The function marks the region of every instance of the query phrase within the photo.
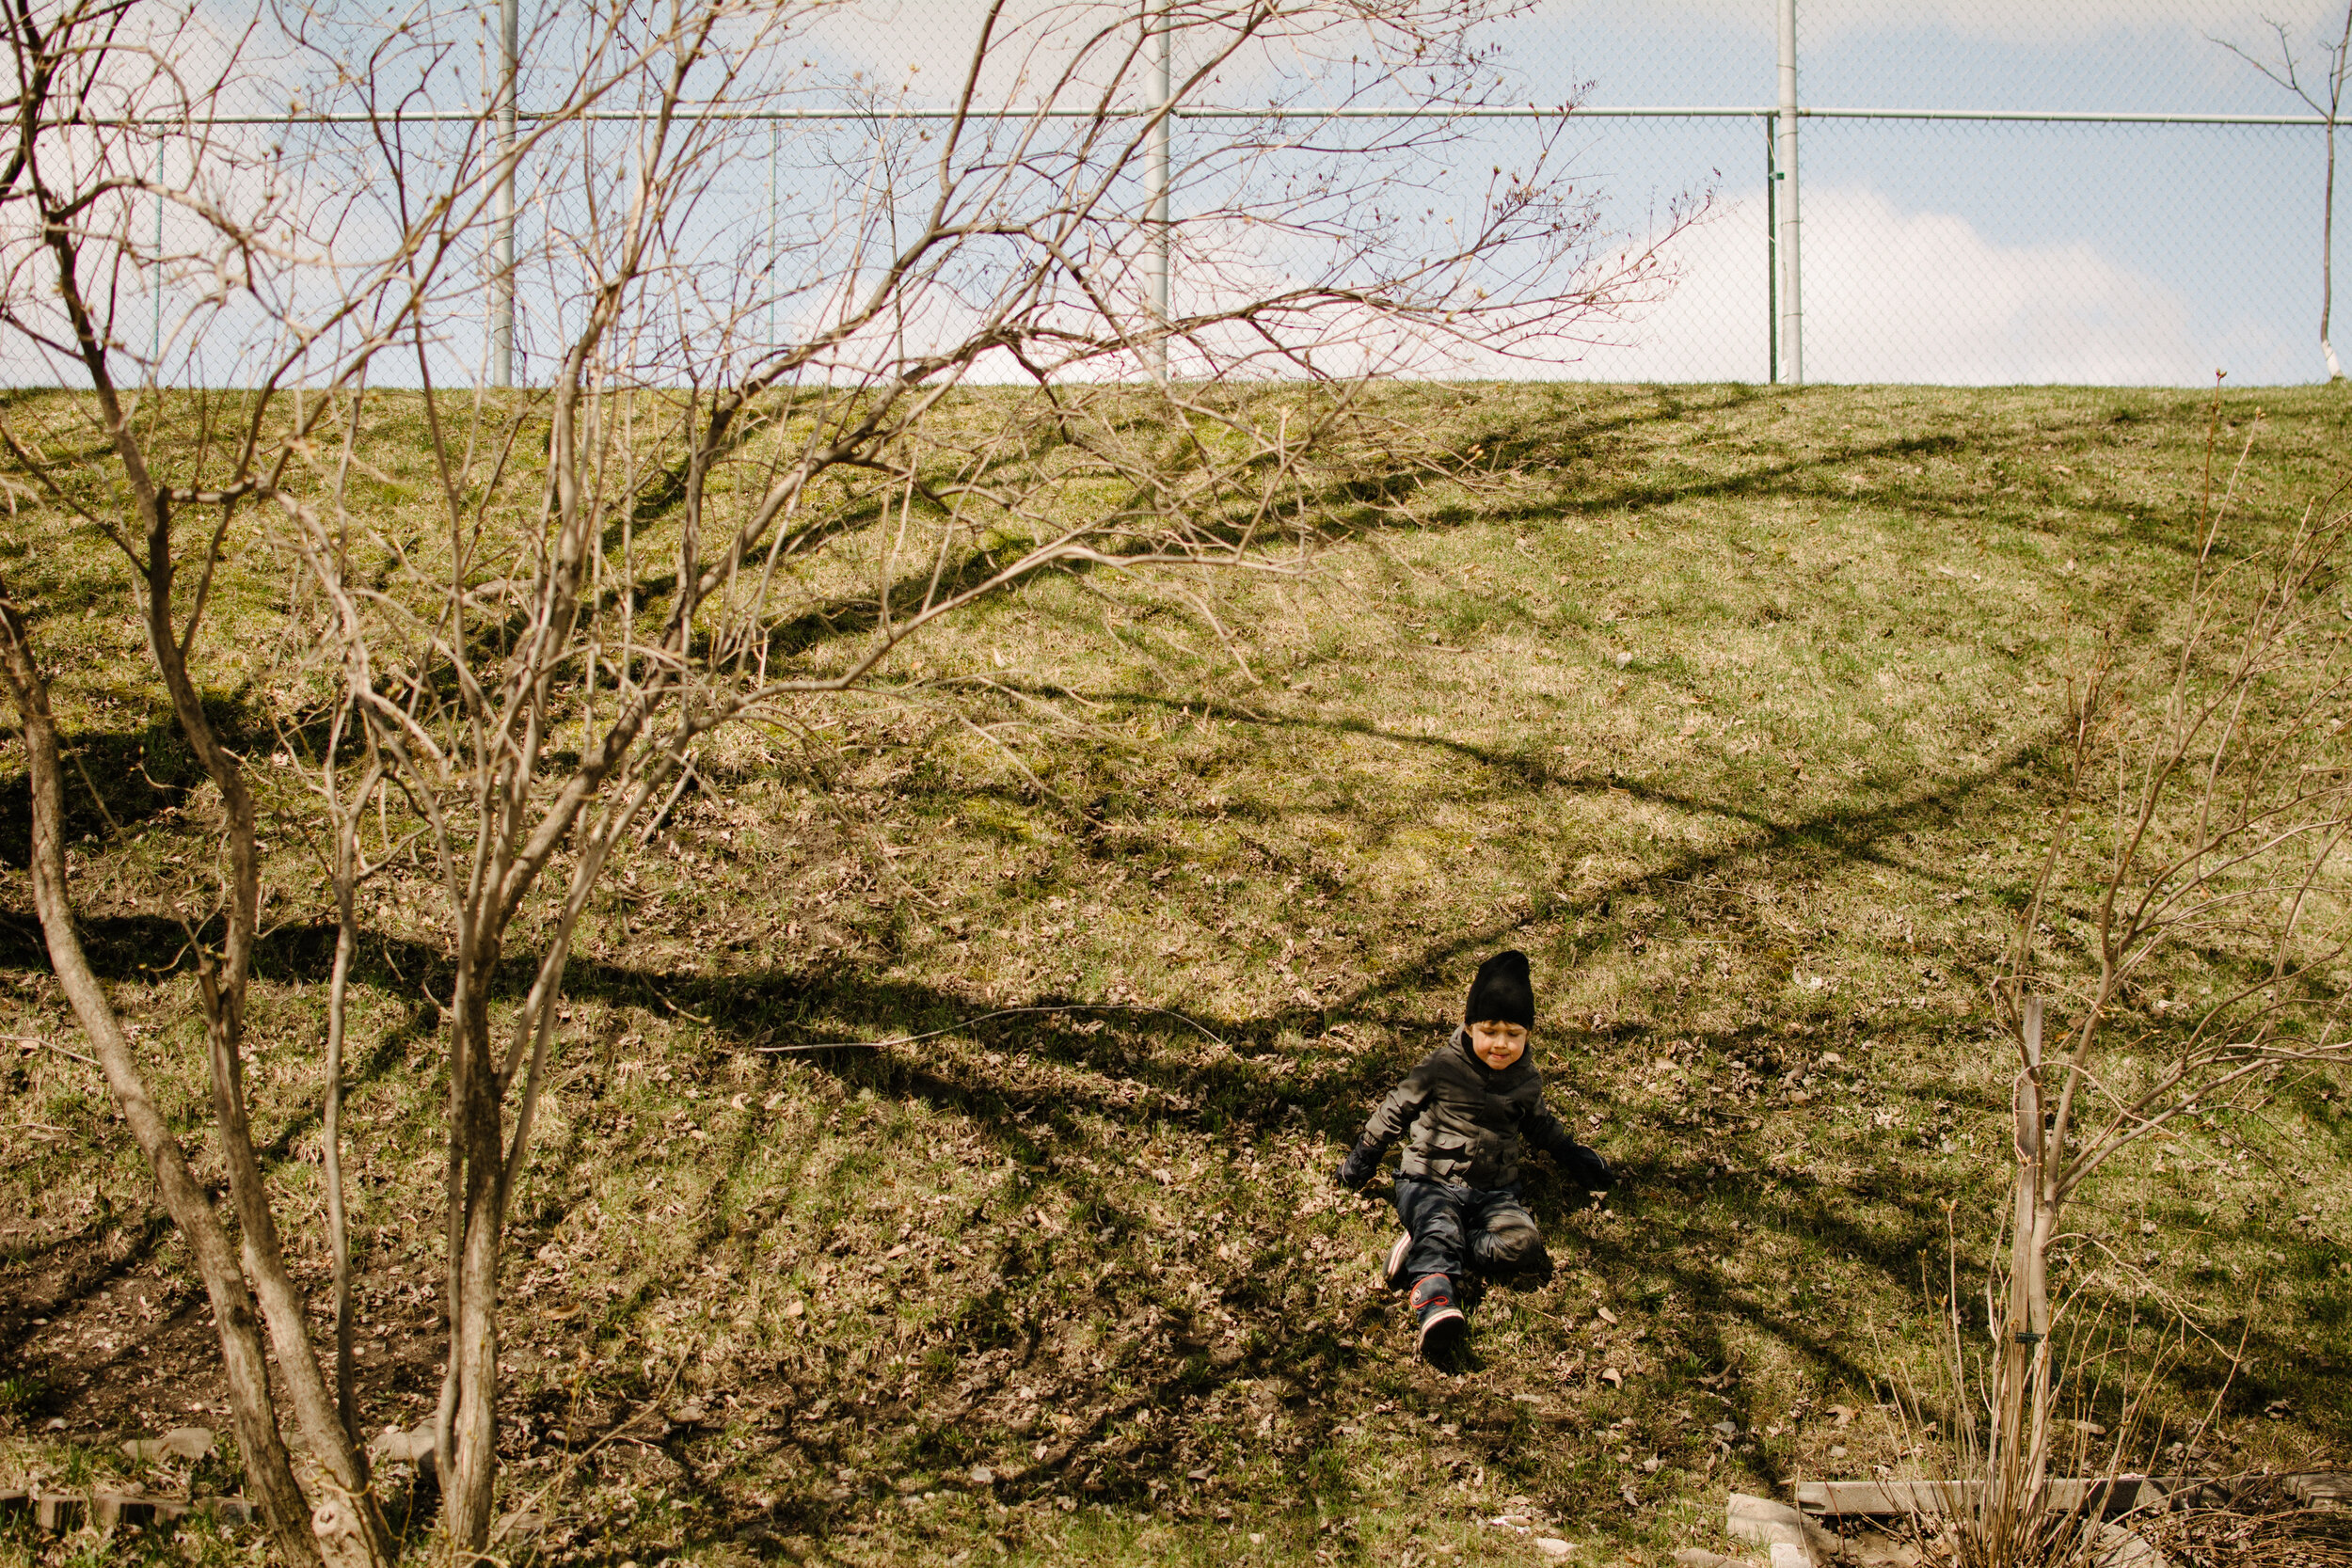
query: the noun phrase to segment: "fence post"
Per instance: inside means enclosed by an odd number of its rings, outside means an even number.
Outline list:
[[[771,351],[776,345],[776,311],[780,272],[777,264],[776,245],[778,193],[778,166],[781,155],[781,120],[771,119],[771,132],[769,174],[766,272],[768,294],[766,347]]]
[[[515,173],[511,160],[516,147],[518,38],[518,0],[501,0],[501,66],[498,110],[500,157],[507,161],[501,176],[495,217],[491,313],[493,386],[500,388],[512,388],[515,315]]]
[[[154,215],[155,256],[151,293],[151,309],[150,375],[154,385],[161,385],[160,333],[162,295],[165,282],[164,247],[165,199],[163,191],[165,172],[165,141],[159,133],[154,145],[154,177],[155,194]]]
[[[1150,246],[1149,279],[1156,331],[1151,356],[1154,376],[1165,382],[1168,372],[1167,324],[1170,318],[1169,178],[1170,118],[1167,112],[1171,91],[1171,46],[1168,0],[1161,0],[1156,9],[1160,24],[1152,66],[1153,107],[1160,115],[1151,134],[1146,165]]]
[[[1768,383],[1776,385],[1779,381],[1778,259],[1777,212],[1778,174],[1775,153],[1778,116],[1769,112],[1762,116],[1765,132],[1765,140],[1768,314]]]
[[[1778,201],[1779,258],[1782,274],[1780,300],[1781,341],[1791,385],[1804,384],[1802,330],[1801,233],[1798,144],[1796,0],[1779,0],[1778,118],[1778,179],[1785,187]]]

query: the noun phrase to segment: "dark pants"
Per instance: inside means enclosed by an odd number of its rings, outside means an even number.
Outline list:
[[[1412,1281],[1431,1274],[1445,1274],[1458,1282],[1472,1270],[1494,1275],[1548,1269],[1549,1262],[1535,1218],[1521,1205],[1517,1186],[1488,1190],[1401,1177],[1394,1181],[1395,1204],[1402,1223],[1414,1242],[1406,1268]]]

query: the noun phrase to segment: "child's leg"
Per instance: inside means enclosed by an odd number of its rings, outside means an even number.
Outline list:
[[[1548,1273],[1551,1265],[1536,1220],[1520,1202],[1515,1188],[1482,1194],[1470,1219],[1467,1256],[1481,1269],[1489,1273]]]
[[[1403,1273],[1412,1283],[1409,1303],[1418,1322],[1417,1350],[1433,1366],[1452,1367],[1467,1328],[1465,1310],[1459,1300],[1465,1268],[1463,1208],[1468,1190],[1440,1182],[1399,1179],[1395,1183],[1395,1202],[1411,1244]]]
[[[1394,1182],[1395,1203],[1402,1224],[1414,1242],[1404,1273],[1410,1281],[1435,1273],[1459,1278],[1466,1263],[1463,1201],[1468,1190],[1446,1183],[1400,1178]]]

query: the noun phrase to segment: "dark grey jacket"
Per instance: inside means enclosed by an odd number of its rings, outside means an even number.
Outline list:
[[[1604,1190],[1611,1182],[1610,1169],[1598,1154],[1575,1141],[1567,1128],[1543,1102],[1541,1079],[1530,1052],[1501,1072],[1487,1068],[1471,1051],[1467,1032],[1457,1030],[1452,1040],[1422,1061],[1374,1112],[1357,1146],[1355,1160],[1367,1175],[1392,1142],[1408,1137],[1398,1176],[1490,1189],[1511,1186],[1520,1180],[1520,1165],[1528,1148],[1549,1153],[1582,1190]]]

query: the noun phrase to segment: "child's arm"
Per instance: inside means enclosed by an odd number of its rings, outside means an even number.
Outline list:
[[[1614,1178],[1605,1160],[1597,1151],[1577,1142],[1566,1125],[1539,1100],[1526,1117],[1525,1133],[1530,1143],[1549,1153],[1581,1191],[1595,1192],[1609,1190]]]
[[[1391,1145],[1403,1135],[1427,1103],[1429,1089],[1422,1071],[1419,1068],[1385,1098],[1367,1122],[1356,1145],[1337,1170],[1338,1182],[1352,1191],[1360,1189],[1375,1174]]]

